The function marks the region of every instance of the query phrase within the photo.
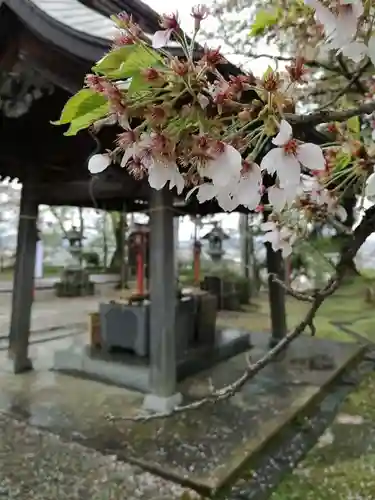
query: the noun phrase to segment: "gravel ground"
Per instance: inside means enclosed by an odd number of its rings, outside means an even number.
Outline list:
[[[62,442],[58,437],[47,432],[38,430],[14,419],[7,415],[0,413],[0,499],[15,500],[137,500],[171,500],[180,499],[185,494],[188,499],[199,498],[196,494],[179,486],[127,464],[117,461],[116,457],[105,457],[98,453],[77,444]]]

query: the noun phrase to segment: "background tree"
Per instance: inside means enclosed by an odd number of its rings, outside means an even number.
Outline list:
[[[374,88],[372,73],[373,68],[369,58],[365,58],[358,70],[355,63],[332,51],[328,51],[323,43],[324,37],[322,31],[314,18],[314,11],[299,0],[213,0],[212,9],[215,19],[211,32],[204,36],[219,39],[228,56],[237,59],[248,69],[258,70],[256,66],[269,64],[274,68],[286,67],[299,56],[303,59],[308,70],[304,78],[305,83],[299,86],[297,99],[300,113],[313,110],[323,111],[333,107],[343,109],[354,106],[372,92]],[[349,188],[342,194],[341,202],[348,215],[343,225],[350,229],[356,221],[357,192]],[[353,259],[348,265],[351,273],[358,273]],[[341,247],[345,247],[346,237],[340,235]],[[334,124],[330,124],[325,130],[334,132]],[[315,237],[322,229],[321,225],[317,223]]]

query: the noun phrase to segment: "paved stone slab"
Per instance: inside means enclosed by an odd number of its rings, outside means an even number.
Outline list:
[[[189,493],[189,498],[199,498],[193,492],[149,473],[143,471],[136,467],[117,460],[115,456],[106,456],[75,443],[64,443],[56,436],[44,431],[43,432],[17,421],[6,415],[0,413],[0,498],[10,500],[146,500],[173,500],[181,498],[184,493]]]
[[[99,383],[42,371],[20,377],[6,375],[0,376],[0,409],[6,410],[34,425],[51,430],[69,441],[74,440],[101,451],[141,465],[150,471],[206,493],[211,493],[233,481],[241,468],[305,406],[320,394],[322,387],[327,385],[343,368],[362,353],[361,347],[350,344],[336,344],[316,339],[303,338],[291,348],[284,360],[272,364],[246,385],[242,391],[230,400],[192,412],[181,414],[162,420],[156,420],[146,423],[123,421],[120,417],[135,415],[141,410],[142,398],[140,394]],[[187,380],[181,387],[186,401],[202,397],[210,390],[210,379],[217,388],[234,380],[245,369],[246,361],[242,354],[232,359]],[[331,353],[334,359],[334,366],[328,370],[311,370],[307,369],[309,356]],[[260,335],[258,347],[251,351],[253,358],[257,358],[266,348],[267,338]],[[105,417],[109,412],[118,419],[110,422]],[[252,339],[256,344],[257,337],[252,335]]]

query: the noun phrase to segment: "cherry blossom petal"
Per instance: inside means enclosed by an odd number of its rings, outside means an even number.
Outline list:
[[[358,19],[353,9],[344,9],[340,11],[340,12],[337,18],[337,23],[336,28],[339,39],[347,39],[349,40],[355,36],[357,29]]]
[[[353,12],[357,19],[363,15],[364,11],[363,3],[362,0],[341,0],[341,3],[344,5],[351,5],[353,10]]]
[[[368,54],[374,66],[375,64],[375,36],[372,36],[369,41],[368,44]]]
[[[280,236],[278,230],[274,230],[276,231],[270,231],[264,234],[263,236],[263,240],[264,242],[268,242],[271,244],[272,248],[275,252],[279,250],[280,248]]]
[[[107,169],[107,168],[111,163],[111,159],[109,155],[107,154],[95,154],[89,159],[88,164],[88,169],[91,174],[98,174],[102,172]]]
[[[208,161],[206,166],[202,172],[204,176],[210,178],[215,185],[219,188],[224,187],[230,183],[232,183],[235,178],[239,179],[242,168],[242,157],[238,150],[229,145],[226,145],[224,151],[215,158],[215,159]]]
[[[259,204],[261,200],[261,194],[259,190],[252,187],[250,189],[246,189],[246,185],[240,188],[234,196],[239,204],[237,205],[242,205],[247,208],[254,211]]]
[[[176,186],[177,194],[181,194],[184,189],[185,185],[185,181],[183,176],[182,175],[179,171],[177,166],[174,162],[169,166],[171,178],[170,176],[170,189],[171,189]]]
[[[266,221],[268,222],[261,223],[260,227],[262,231],[266,232],[269,231],[274,231],[276,228],[276,224],[272,221]]]
[[[335,213],[335,214],[341,222],[345,222],[345,221],[347,218],[347,212],[343,206],[340,205],[336,208]]]
[[[271,175],[277,172],[278,166],[283,162],[285,155],[283,148],[274,148],[269,151],[263,158],[260,165],[261,169],[267,171]]]
[[[336,18],[332,12],[327,8],[322,5],[318,0],[305,0],[305,4],[309,6],[315,10],[315,16],[318,22],[323,25],[325,33],[327,36],[331,34],[335,30],[336,26]]]
[[[159,49],[165,47],[168,43],[171,37],[173,30],[171,29],[167,29],[169,30],[162,30],[155,32],[152,38],[152,47],[155,49]]]
[[[283,152],[282,162],[277,165],[277,173],[280,183],[280,187],[284,188],[287,186],[296,186],[300,184],[301,171],[300,164],[296,157],[293,155],[287,155]]]
[[[140,152],[140,148],[135,144],[133,144],[126,149],[123,155],[121,162],[121,167],[125,167],[130,158],[135,157],[133,156],[138,156]]]
[[[280,248],[281,250],[282,256],[284,259],[290,256],[291,255],[293,250],[291,245],[287,242],[286,241],[282,241],[280,244]]]
[[[170,173],[169,168],[164,164],[159,162],[155,162],[150,165],[149,169],[149,173],[148,180],[151,187],[157,190],[162,189],[170,179]]]
[[[297,157],[301,164],[307,168],[311,170],[325,170],[325,161],[322,149],[317,145],[310,143],[306,143],[299,146],[297,152]]]
[[[128,116],[125,114],[123,114],[118,117],[118,122],[121,127],[126,130],[130,130],[131,129]]]
[[[238,204],[237,200],[228,193],[228,192],[223,191],[223,190],[219,192],[217,196],[217,200],[219,205],[224,211],[229,212],[233,211],[237,208]]]
[[[292,137],[292,128],[290,124],[285,120],[281,120],[279,131],[276,137],[272,139],[272,143],[277,146],[281,146],[287,143]]]
[[[201,185],[200,185],[198,189],[197,198],[200,204],[210,200],[216,196],[217,194],[217,189],[213,184],[205,183]]]
[[[373,198],[375,195],[375,172],[373,172],[368,178],[366,182],[365,191],[365,196],[368,197]]]
[[[280,188],[276,186],[271,186],[268,190],[268,199],[273,208],[275,212],[280,212],[284,209],[286,202],[286,195],[285,190]]]
[[[209,98],[203,94],[198,92],[197,99],[202,109],[206,109],[210,102]]]
[[[350,59],[356,63],[360,62],[365,56],[367,54],[368,50],[368,49],[364,43],[355,41],[349,44],[344,46],[341,51],[344,56]]]

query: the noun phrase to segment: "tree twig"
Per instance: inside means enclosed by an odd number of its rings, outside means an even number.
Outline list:
[[[353,233],[353,237],[347,247],[342,258],[337,265],[335,274],[327,284],[322,289],[315,292],[313,302],[304,319],[289,333],[278,342],[275,347],[266,352],[259,360],[252,364],[250,358],[247,358],[247,367],[243,373],[236,381],[221,388],[212,390],[210,394],[203,398],[188,404],[178,406],[170,412],[164,412],[148,414],[141,414],[134,416],[126,416],[116,417],[112,415],[107,415],[106,418],[111,421],[118,420],[145,422],[152,420],[165,418],[188,411],[196,410],[208,404],[215,404],[227,400],[243,388],[244,385],[252,379],[265,367],[276,359],[278,355],[282,352],[309,327],[313,336],[315,333],[315,327],[313,321],[316,314],[323,302],[338,289],[347,269],[346,265],[356,254],[363,243],[367,238],[375,229],[375,205],[366,211],[362,220]]]
[[[338,111],[325,111],[325,110],[304,115],[290,114],[289,113],[285,114],[285,119],[290,123],[295,125],[299,124],[306,125],[306,124],[313,125],[317,125],[322,123],[326,123],[335,121],[340,122],[344,121],[354,116],[358,116],[366,114],[370,114],[375,111],[375,101],[364,104],[360,106],[354,108],[350,108],[346,110]]]
[[[270,275],[273,281],[283,288],[287,294],[300,301],[307,302],[313,302],[314,300],[313,296],[309,294],[303,293],[305,292],[300,292],[287,285],[284,281],[280,280],[276,275],[272,273]]]

